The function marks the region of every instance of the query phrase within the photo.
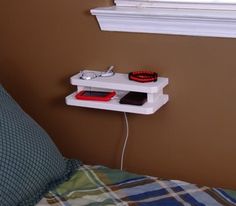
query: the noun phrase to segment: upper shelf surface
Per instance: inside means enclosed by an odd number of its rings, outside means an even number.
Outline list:
[[[86,80],[80,79],[80,73],[77,74],[71,77],[71,84],[73,85],[91,87],[103,88],[117,90],[132,91],[137,92],[152,93],[156,93],[160,91],[167,85],[168,85],[168,78],[160,77],[159,76],[157,82],[141,83],[129,80],[128,78],[128,74],[120,73],[115,73],[113,76],[109,77],[98,77],[90,80]],[[90,72],[95,72],[99,74],[100,72],[98,71],[84,70]]]

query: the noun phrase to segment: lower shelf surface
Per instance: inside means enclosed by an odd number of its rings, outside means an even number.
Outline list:
[[[159,97],[156,101],[152,102],[147,102],[141,106],[130,105],[126,104],[120,104],[118,98],[115,98],[107,102],[102,101],[98,101],[80,100],[76,99],[75,96],[78,92],[75,92],[70,95],[66,97],[66,103],[67,105],[83,107],[90,108],[107,110],[123,112],[141,114],[151,114],[155,113],[158,109],[168,102],[169,98],[169,96],[164,94]]]

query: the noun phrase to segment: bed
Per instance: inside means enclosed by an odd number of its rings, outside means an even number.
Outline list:
[[[200,206],[207,205],[211,206],[228,205],[236,205],[236,192],[217,188],[211,188],[204,186],[199,186],[185,182],[176,180],[167,180],[149,176],[139,175],[109,168],[102,166],[95,166],[83,165],[77,169],[76,173],[67,181],[47,193],[37,205],[38,206],[62,205],[66,206],[109,205],[117,205],[121,206],[130,205],[137,205],[144,206],[148,205],[153,206],[158,205],[162,206],[166,205],[174,206],[189,205]]]
[[[236,191],[218,188],[212,188],[197,185],[177,180],[168,180],[144,175],[140,175],[123,171],[100,166],[85,165],[79,160],[66,159],[62,155],[47,133],[27,114],[22,109],[0,84],[0,206],[7,206],[79,206],[114,205],[121,206],[126,205],[155,206],[179,206],[183,205],[204,206],[236,205]]]

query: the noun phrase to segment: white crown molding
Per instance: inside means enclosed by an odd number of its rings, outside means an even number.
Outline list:
[[[212,9],[180,8],[176,8],[172,3],[172,9],[169,3],[169,7],[152,7],[124,6],[116,6],[92,9],[91,11],[92,15],[96,15],[98,21],[100,26],[101,30],[108,31],[131,32],[166,34],[186,35],[197,36],[220,37],[225,37],[236,38],[236,10]],[[123,0],[119,0],[119,3],[126,2]]]
[[[199,9],[204,9],[215,10],[213,9],[222,10],[236,10],[236,0],[235,3],[232,3],[232,0],[182,0],[114,0],[116,6],[127,6],[137,7],[164,8],[180,8]]]

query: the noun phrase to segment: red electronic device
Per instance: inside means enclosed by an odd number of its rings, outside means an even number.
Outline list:
[[[81,91],[75,95],[75,98],[81,100],[85,100],[102,101],[110,101],[112,97],[116,95],[116,92],[114,91],[94,91],[84,90],[82,91]]]

